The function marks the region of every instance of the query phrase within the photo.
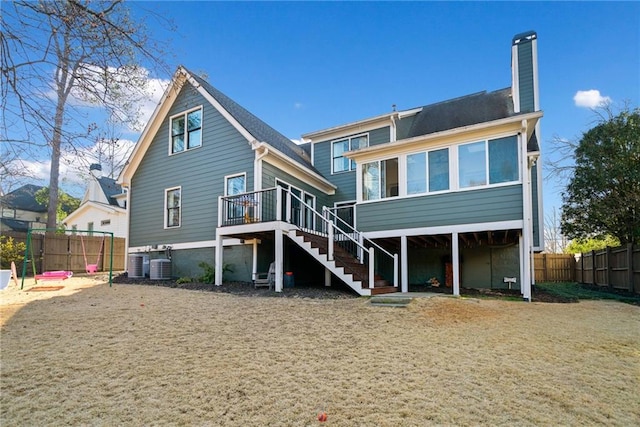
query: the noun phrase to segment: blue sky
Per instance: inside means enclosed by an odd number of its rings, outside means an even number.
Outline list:
[[[252,2],[159,1],[129,3],[135,15],[146,20],[156,38],[163,41],[173,71],[180,64],[199,74],[206,73],[210,83],[291,139],[298,139],[305,133],[389,112],[394,104],[400,109],[409,109],[485,90],[494,90],[511,86],[511,40],[514,35],[529,30],[537,31],[541,106],[545,114],[541,123],[543,158],[551,156],[553,137],[576,139],[594,123],[595,115],[589,108],[577,105],[574,97],[580,91],[599,91],[599,96],[618,105],[625,101],[640,107],[640,3],[634,2]],[[561,183],[544,180],[545,212],[561,207]],[[178,31],[169,33],[149,11],[173,20]],[[124,137],[136,141],[139,134],[125,131]],[[160,79],[169,79],[170,75],[156,75]]]
[[[179,31],[170,35],[175,64],[182,64],[196,73],[205,72],[212,84],[288,137],[296,140],[304,133],[389,112],[393,103],[400,109],[408,109],[484,90],[499,89],[510,85],[511,40],[514,34],[535,29],[538,39],[541,107],[546,115],[541,123],[543,156],[549,156],[553,137],[577,138],[594,123],[595,115],[589,108],[577,106],[574,97],[578,91],[596,90],[617,105],[626,100],[638,107],[640,98],[640,4],[629,2],[274,2],[193,2],[137,3],[140,8],[152,6],[154,11],[174,19]],[[559,183],[544,180],[545,211],[561,205]],[[158,37],[168,37],[159,27]]]

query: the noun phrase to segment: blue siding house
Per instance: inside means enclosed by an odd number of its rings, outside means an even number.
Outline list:
[[[273,265],[275,291],[283,290],[285,272],[293,272],[296,282],[321,281],[328,286],[339,280],[361,295],[413,290],[416,285],[439,282],[457,296],[461,287],[519,289],[524,299],[531,300],[532,253],[543,248],[539,134],[540,109],[538,96],[537,35],[533,31],[514,36],[511,47],[512,80],[507,88],[480,92],[434,104],[384,114],[301,135],[305,143],[298,146],[200,77],[180,66],[117,182],[128,189],[129,223],[128,250],[130,254],[146,253],[153,259],[170,256],[173,276],[198,276],[201,261],[216,265],[216,284],[222,284],[224,264],[233,266],[223,279],[250,282]]]

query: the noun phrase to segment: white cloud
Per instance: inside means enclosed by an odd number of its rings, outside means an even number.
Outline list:
[[[294,105],[294,109],[302,109],[304,107],[303,103],[299,102],[295,102]]]
[[[92,108],[93,107],[100,108],[100,103],[95,94],[106,94],[106,101],[114,105],[121,104],[124,108],[119,115],[124,115],[126,111],[137,112],[136,122],[128,122],[129,129],[140,133],[149,120],[171,80],[167,79],[150,78],[148,70],[142,67],[131,69],[118,69],[110,67],[105,71],[91,65],[85,65],[82,69],[87,78],[94,81],[94,88],[92,92],[84,91],[79,87],[75,87],[71,94],[72,98],[71,102],[75,105]],[[114,82],[120,82],[118,92],[107,92],[99,78],[91,77],[95,75],[100,76],[108,73]],[[132,85],[132,81],[136,81],[139,83]]]
[[[573,98],[576,106],[579,107],[592,108],[596,108],[610,104],[612,101],[611,97],[601,95],[599,90],[591,89],[592,90],[581,91],[577,91]]]

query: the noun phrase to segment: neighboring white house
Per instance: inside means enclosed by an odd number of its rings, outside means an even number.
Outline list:
[[[91,179],[79,208],[67,216],[63,221],[68,230],[79,230],[102,231],[114,233],[114,237],[126,237],[128,232],[128,226],[126,210],[126,195],[114,179],[102,176],[102,168],[98,163],[90,165]]]

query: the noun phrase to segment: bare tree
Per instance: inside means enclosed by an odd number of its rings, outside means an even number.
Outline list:
[[[562,234],[561,227],[561,216],[555,206],[550,213],[545,216],[544,221],[544,230],[545,252],[550,253],[563,253],[567,247],[569,243],[568,239]]]
[[[112,120],[123,122],[134,122],[139,118],[135,108],[144,96],[148,74],[141,64],[146,63],[164,73],[168,73],[161,51],[148,36],[144,23],[134,21],[129,10],[122,0],[66,0],[44,1],[17,0],[3,3],[0,40],[1,78],[2,140],[34,149],[49,148],[51,163],[47,228],[54,228],[58,203],[60,162],[63,147],[71,149],[87,141],[90,133],[96,129],[88,123],[83,108],[89,105],[101,106]]]

